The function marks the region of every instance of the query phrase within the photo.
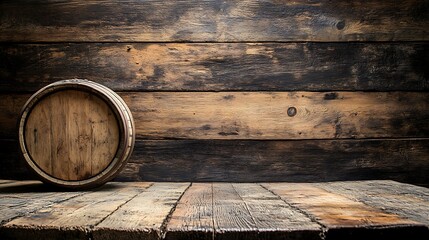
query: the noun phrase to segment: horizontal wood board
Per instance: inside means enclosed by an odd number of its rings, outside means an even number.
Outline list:
[[[268,140],[281,139],[382,138],[428,137],[429,133],[429,95],[424,92],[174,92],[170,93],[162,92],[124,92],[119,93],[131,110],[135,123],[137,137],[147,139],[264,139]],[[30,94],[2,94],[0,105],[0,134],[3,138],[12,137],[16,134],[16,122],[19,117],[20,111]]]
[[[415,187],[391,181],[362,181],[326,183],[341,185],[343,189],[325,191],[320,184],[284,183],[244,184],[232,183],[109,183],[103,187],[89,191],[69,193],[55,192],[37,182],[19,182],[0,185],[0,208],[14,205],[36,210],[29,212],[23,212],[0,224],[0,236],[4,239],[73,239],[241,239],[345,239],[376,239],[382,237],[411,237],[415,239],[426,239],[429,235],[427,222],[412,220],[413,216],[405,214],[401,209],[408,204],[401,202],[387,210],[368,201],[377,196],[369,195],[365,201],[361,201],[343,190],[345,188],[368,189],[382,187],[377,191],[382,195],[389,195],[390,199],[402,199],[403,195],[385,187],[390,185],[408,190],[408,198],[418,198],[423,195],[429,195],[428,189]],[[38,206],[39,202],[28,201],[22,206],[21,201],[27,199],[30,194],[38,194],[41,199],[70,194],[68,198]],[[420,198],[425,204],[421,206],[423,212],[428,210],[427,201]],[[2,196],[10,196],[6,202]]]
[[[0,92],[33,92],[46,85],[55,81],[76,78],[83,78],[103,84],[116,91],[336,91],[340,90],[353,91],[429,91],[429,46],[426,42],[410,43],[374,42],[356,43],[320,43],[308,42],[305,43],[137,43],[21,44],[0,44]]]
[[[136,1],[138,0],[108,2],[88,1],[59,2],[55,1],[10,1],[1,1],[0,8],[0,41],[9,42],[131,42],[139,41],[158,42],[173,41],[177,42],[190,41],[237,42],[246,41],[403,41],[428,40],[428,24],[429,6],[428,1],[413,0],[396,2],[379,0],[375,1],[303,1],[219,1]]]
[[[351,180],[388,179],[428,186],[428,179],[429,166],[427,159],[429,152],[429,141],[425,139],[383,140],[313,140],[291,141],[197,140],[137,140],[134,152],[125,168],[115,180],[120,181],[195,181],[199,182],[214,181],[256,182],[277,181],[318,182],[341,180]],[[18,144],[15,140],[0,140],[0,155],[5,156],[0,159],[0,174],[3,178],[16,179],[36,179],[29,172],[24,163],[19,157]]]

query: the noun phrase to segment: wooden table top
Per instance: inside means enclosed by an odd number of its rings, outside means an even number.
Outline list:
[[[50,188],[37,181],[22,181],[0,180],[0,239],[188,239],[399,239],[429,239],[429,189],[422,187],[390,181],[362,181],[315,183],[195,183],[182,182],[178,183],[160,182],[112,182],[94,190],[68,192]]]

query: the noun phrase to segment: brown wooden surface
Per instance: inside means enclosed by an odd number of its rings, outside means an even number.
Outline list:
[[[120,139],[119,125],[111,108],[100,98],[88,92],[72,90],[64,90],[50,95],[37,102],[29,114],[24,129],[25,144],[32,159],[40,169],[55,178],[63,180],[83,180],[95,176],[105,169],[112,162],[118,148]]]
[[[395,43],[386,42],[382,43],[208,43],[135,43],[23,44],[0,44],[0,92],[30,92],[35,91],[49,83],[62,79],[83,78],[98,82],[118,91],[265,91],[322,91],[345,90],[414,91],[429,90],[429,75],[425,67],[429,64],[429,49],[427,43]]]
[[[67,78],[84,78],[104,84],[123,94],[136,117],[138,137],[144,141],[135,149],[139,152],[118,179],[125,180],[156,180],[277,181],[320,181],[344,179],[392,179],[427,185],[428,158],[427,141],[429,135],[428,94],[428,22],[429,4],[427,0],[387,1],[247,1],[129,1],[125,2],[74,1],[70,2],[14,1],[0,2],[0,142],[8,143],[0,148],[1,155],[0,178],[33,178],[22,167],[12,142],[16,137],[16,124],[19,112],[29,95],[48,83]]]
[[[212,184],[202,183],[192,183],[191,187],[185,192],[175,208],[174,212],[173,212],[166,228],[166,239],[210,239],[214,236],[213,211],[213,193]]]
[[[155,1],[143,1],[132,0],[124,4],[120,2],[99,2],[95,1],[75,2],[51,2],[33,1],[24,3],[15,1],[2,1],[0,8],[1,14],[0,41],[51,42],[66,42],[89,41],[104,42],[121,41],[125,42],[136,41],[268,41],[381,41],[428,40],[428,5],[427,1],[411,0],[398,2],[381,0],[352,2],[344,0],[332,2],[310,2],[302,0],[290,2],[276,1],[188,1],[168,2],[159,0]]]
[[[426,239],[429,235],[427,218],[416,218],[416,214],[410,211],[410,204],[418,204],[419,211],[425,212],[429,210],[428,200],[425,196],[429,196],[429,189],[390,181],[335,182],[323,184],[317,183],[266,183],[262,184],[222,183],[109,183],[102,187],[91,191],[73,192],[56,192],[39,183],[32,181],[0,184],[0,209],[15,213],[0,223],[0,238],[5,239],[140,239],[293,239],[378,239],[383,238],[396,239]],[[387,197],[390,201],[383,205],[380,198]],[[37,200],[30,201],[31,196],[36,196]],[[365,192],[369,194],[363,198]]]
[[[160,92],[126,92],[120,94],[130,108],[136,124],[136,137],[151,139],[312,139],[343,138],[382,138],[427,137],[429,132],[429,97],[428,93],[410,92],[217,92],[176,92],[172,93]],[[15,99],[0,105],[0,124],[2,128],[0,133],[4,136],[12,136],[16,133],[14,128],[21,104],[29,95],[11,94],[5,94],[1,97],[6,100]],[[297,111],[295,116],[289,116],[287,112],[290,107],[295,107]]]
[[[424,223],[429,225],[429,215],[426,209],[429,208],[429,193],[427,192],[427,188],[422,188],[411,185],[401,184],[399,185],[392,181],[387,181],[383,182],[381,181],[376,184],[370,184],[363,182],[342,183],[344,182],[325,183],[319,184],[318,187],[334,193],[353,198],[366,204],[400,216],[406,217],[412,220]],[[396,206],[403,206],[398,210]]]
[[[116,179],[122,181],[229,181],[240,182],[285,181],[313,182],[322,181],[347,180],[390,179],[427,186],[429,180],[427,158],[429,154],[429,141],[425,139],[405,139],[399,140],[393,139],[375,140],[313,140],[291,141],[255,141],[203,140],[140,140],[136,142],[135,150],[124,170],[119,175]],[[4,157],[0,158],[0,175],[10,179],[26,179],[35,177],[29,173],[23,161],[19,159],[18,142],[10,140],[0,140],[0,155]]]
[[[126,184],[118,183],[109,183],[96,191],[82,194],[70,199],[67,201],[54,204],[47,204],[41,209],[19,218],[14,219],[3,226],[4,233],[6,238],[10,237],[18,239],[56,239],[60,238],[67,239],[85,239],[87,234],[85,229],[98,224],[114,211],[151,185],[150,183],[130,183]],[[32,201],[27,204],[34,204]],[[37,231],[32,230],[37,228]]]
[[[1,224],[5,223],[15,218],[26,215],[37,210],[66,200],[83,194],[80,192],[58,192],[54,189],[49,188],[38,181],[29,181],[21,182],[13,181],[7,183],[1,184],[0,191],[0,213],[1,211],[0,220]]]
[[[93,230],[93,239],[110,239],[114,240],[123,239],[148,239],[160,239],[169,215],[173,210],[180,198],[190,185],[189,183],[154,183],[149,189],[133,198],[118,208],[118,210],[103,219]]]

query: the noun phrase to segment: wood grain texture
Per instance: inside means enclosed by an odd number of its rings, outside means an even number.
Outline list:
[[[88,192],[56,192],[39,182],[29,181],[19,181],[0,184],[0,208],[2,212],[15,212],[13,219],[8,219],[0,224],[0,235],[2,239],[167,239],[279,239],[287,240],[310,239],[426,239],[429,235],[428,222],[412,221],[416,214],[408,211],[410,202],[399,201],[385,209],[375,206],[380,197],[398,198],[404,197],[408,200],[422,200],[429,195],[428,189],[391,181],[372,181],[298,184],[300,183],[266,183],[262,184],[224,183],[156,183],[109,183],[102,187]],[[358,191],[365,191],[369,194],[360,201],[355,198]],[[427,212],[429,205],[422,205],[418,208],[423,212]],[[333,189],[328,191],[324,190],[325,186]],[[332,190],[338,185],[338,190]],[[318,222],[324,223],[322,227]]]
[[[285,181],[312,182],[348,180],[390,179],[399,181],[428,186],[428,180],[429,164],[427,160],[429,155],[429,141],[425,139],[413,139],[391,140],[380,139],[378,140],[313,140],[291,141],[261,141],[187,140],[140,140],[136,142],[135,150],[125,168],[115,180],[122,181],[195,181],[199,182],[216,181],[250,182]],[[0,140],[0,176],[5,179],[26,179],[35,177],[29,173],[23,162],[19,158],[16,140]]]
[[[427,210],[429,207],[429,189],[410,185],[403,184],[397,185],[396,182],[390,181],[375,181],[373,182],[338,182],[318,184],[317,186],[331,192],[353,198],[370,206],[383,210],[383,211],[405,217],[414,221],[429,225],[429,216]],[[398,210],[397,206],[402,206]]]
[[[103,220],[93,229],[93,240],[102,239],[111,240],[128,239],[161,239],[167,218],[174,209],[178,201],[187,188],[189,187],[190,183],[154,183],[148,190],[132,199],[123,205],[116,211]]]
[[[213,195],[212,184],[202,183],[193,183],[190,187],[183,195],[177,205],[168,222],[165,230],[166,232],[165,239],[169,240],[180,239],[200,239],[198,240],[207,239],[205,240],[213,239],[214,234],[213,213]]]
[[[389,213],[336,193],[326,191],[309,183],[267,183],[262,185],[275,194],[279,195],[283,200],[304,211],[326,227],[326,239],[380,239],[380,237],[391,238],[398,237],[399,239],[409,237],[416,239],[429,236],[429,232],[423,223],[413,221],[395,214]]]
[[[300,139],[355,138],[384,138],[425,137],[429,136],[429,95],[423,92],[173,92],[124,92],[120,94],[130,108],[136,124],[136,137],[150,139]],[[15,132],[15,123],[19,113],[20,103],[25,101],[28,95],[12,94],[3,94],[4,99],[14,99],[11,103],[5,102],[0,105],[0,133],[5,137],[13,136]],[[295,116],[290,117],[287,112],[290,107],[295,107],[297,111]]]
[[[95,176],[105,169],[112,162],[118,148],[120,139],[119,126],[112,109],[100,98],[88,92],[72,90],[65,90],[48,95],[37,103],[32,109],[28,116],[24,129],[25,144],[32,159],[40,169],[55,178],[63,180],[83,180]]]
[[[40,181],[10,181],[0,185],[0,226],[14,219],[38,210],[58,203],[82,194],[82,192],[59,192],[42,184]]]
[[[212,183],[213,193],[213,221],[216,239],[258,239],[258,233],[256,224],[245,203],[235,190],[231,183]]]
[[[0,233],[6,238],[25,239],[23,238],[42,239],[87,239],[86,235],[88,231],[92,226],[96,225],[108,216],[120,206],[129,201],[138,194],[144,191],[151,183],[131,183],[126,184],[116,183],[109,183],[97,191],[84,194],[68,200],[68,201],[52,205],[52,206],[47,205],[42,209],[22,217],[13,220],[4,225]]]
[[[323,190],[308,183],[270,183],[266,184],[261,184],[269,190],[278,195],[287,202],[307,212],[314,217],[321,223],[330,228],[338,228],[352,226],[376,226],[393,225],[397,224],[401,225],[406,224],[416,224],[416,222],[400,218],[399,216],[392,214],[388,214],[359,202],[355,201],[343,196]],[[343,210],[347,208],[347,212]]]
[[[0,92],[32,92],[52,82],[64,79],[83,78],[98,82],[118,91],[297,91],[377,90],[382,91],[418,91],[429,90],[428,54],[429,48],[427,43],[384,43],[227,43],[168,43],[154,44],[135,43],[25,44],[0,44]]]
[[[124,171],[117,178],[121,180],[134,181],[220,181],[246,182],[287,181],[312,182],[347,180],[391,179],[404,182],[427,185],[428,181],[429,164],[427,160],[429,155],[429,143],[428,139],[414,140],[407,139],[401,140],[313,140],[291,141],[224,141],[202,140],[188,140],[138,141],[133,155]]]
[[[258,239],[320,239],[320,234],[322,234],[322,227],[307,216],[284,202],[280,198],[259,185],[252,183],[246,184],[241,183],[231,185],[245,203],[246,207],[251,215],[258,232]]]
[[[351,2],[346,0],[331,2],[322,1],[310,2],[302,0],[293,2],[273,1],[176,1],[172,2],[160,1],[143,1],[131,0],[124,4],[120,2],[99,2],[95,1],[77,2],[50,2],[34,1],[24,4],[20,1],[2,1],[0,9],[3,13],[0,17],[0,41],[52,42],[105,41],[122,41],[126,42],[137,41],[247,41],[385,41],[428,40],[428,2],[415,0],[397,2],[377,0],[369,2],[365,1]]]

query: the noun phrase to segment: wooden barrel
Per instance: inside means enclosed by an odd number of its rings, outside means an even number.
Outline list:
[[[19,123],[19,142],[24,159],[33,171],[45,182],[64,187],[79,189],[95,187],[101,185],[115,177],[125,165],[132,152],[135,140],[135,132],[133,119],[130,110],[122,99],[110,89],[97,83],[85,80],[74,79],[55,82],[39,90],[24,105]]]

